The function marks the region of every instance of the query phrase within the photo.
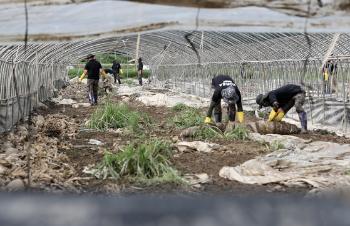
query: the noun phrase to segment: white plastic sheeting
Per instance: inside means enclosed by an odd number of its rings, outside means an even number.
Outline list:
[[[111,34],[118,35],[123,33],[165,28],[172,29],[194,29],[196,20],[197,10],[196,8],[147,4],[123,1],[93,1],[79,4],[49,5],[29,5],[28,11],[29,21],[29,37],[35,35],[40,36],[44,40],[49,36],[63,36],[71,38],[83,38],[89,35]],[[266,8],[251,6],[253,7],[245,7],[229,9],[201,9],[199,15],[199,29],[207,30],[264,32],[303,32],[305,20],[305,18],[289,15]],[[1,40],[17,40],[23,37],[25,29],[25,18],[23,4],[2,4],[0,7],[0,28]],[[311,18],[308,21],[308,31],[323,32],[349,32],[350,22],[350,16],[344,12],[336,11],[330,15]]]
[[[313,142],[292,136],[286,136],[274,134],[263,135],[252,133],[251,138],[261,142],[273,143],[282,145],[284,148],[275,151],[265,156],[255,158],[235,167],[225,166],[220,170],[219,175],[230,180],[233,180],[248,184],[273,184],[277,183],[289,186],[293,186],[312,187],[320,190],[331,187],[350,186],[350,144],[340,144],[329,142],[317,141]]]

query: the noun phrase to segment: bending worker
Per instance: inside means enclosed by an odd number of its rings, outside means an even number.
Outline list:
[[[300,122],[301,122],[302,132],[307,132],[307,115],[303,108],[305,101],[305,92],[300,86],[292,84],[288,84],[277,89],[271,91],[264,95],[260,93],[256,98],[256,102],[260,108],[265,107],[273,107],[269,115],[268,121],[281,121],[287,112],[295,105],[296,111],[298,114]]]
[[[205,123],[211,123],[212,121],[211,117],[214,109],[214,117],[216,124],[222,121],[221,99],[228,104],[227,110],[229,121],[235,121],[236,111],[236,103],[238,110],[237,115],[238,121],[242,123],[244,119],[244,116],[240,91],[237,86],[234,82],[232,78],[226,75],[218,75],[212,79],[212,88],[215,89],[212,97],[209,109],[207,113],[207,117],[205,119]]]
[[[106,78],[106,74],[104,70],[103,71],[102,66],[99,61],[96,60],[94,55],[90,54],[87,57],[88,61],[85,66],[83,73],[78,80],[82,81],[86,75],[88,75],[87,82],[88,88],[89,100],[91,105],[95,105],[97,104],[98,94],[98,87],[100,75],[101,73],[105,79]]]

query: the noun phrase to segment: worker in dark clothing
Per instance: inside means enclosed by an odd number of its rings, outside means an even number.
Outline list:
[[[80,76],[79,80],[82,81],[87,74],[87,81],[89,97],[89,100],[91,105],[95,105],[97,104],[98,96],[98,86],[100,75],[101,73],[105,79],[106,78],[106,74],[104,70],[102,69],[102,65],[96,60],[94,55],[90,54],[87,57],[88,62],[86,64],[82,75]]]
[[[115,61],[113,61],[113,63],[112,67],[114,79],[114,83],[116,83],[117,80],[120,85],[121,83],[120,76],[120,72],[121,66],[119,62]]]
[[[307,132],[307,115],[303,108],[305,101],[305,92],[300,86],[292,84],[288,84],[277,89],[271,91],[264,95],[262,94],[258,95],[256,99],[256,103],[261,107],[259,108],[266,107],[272,107],[269,117],[268,121],[281,121],[287,112],[294,106],[295,106],[297,112],[299,117],[300,123],[301,121],[302,132]]]
[[[236,111],[236,104],[238,109],[237,115],[238,121],[242,123],[244,119],[244,115],[243,111],[242,102],[240,91],[237,86],[232,79],[232,78],[226,75],[218,75],[212,79],[212,88],[215,89],[211,101],[210,106],[208,110],[207,115],[205,119],[205,123],[212,123],[211,117],[214,110],[214,117],[216,124],[222,121],[221,99],[228,104],[227,110],[229,121],[235,121]]]
[[[336,78],[335,78],[337,70],[337,65],[335,61],[331,59],[329,60],[328,60],[322,68],[323,77],[324,85],[324,92],[327,93],[335,92],[337,88]],[[333,56],[332,54],[331,56]]]
[[[143,65],[142,58],[139,58],[138,60],[138,64],[137,68],[138,74],[139,85],[143,86],[142,85],[143,69]]]

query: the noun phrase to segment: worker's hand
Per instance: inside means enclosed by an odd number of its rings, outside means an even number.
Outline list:
[[[329,77],[329,76],[327,69],[324,73],[324,80],[327,81],[328,81]]]
[[[272,109],[269,115],[268,120],[269,121],[273,121],[277,115],[277,112],[273,109]]]
[[[275,103],[274,101],[272,105],[274,110],[276,113],[279,108],[279,104],[276,100]]]
[[[206,124],[212,123],[212,121],[211,117],[206,117],[204,121],[204,123],[208,123]]]
[[[84,72],[79,78],[79,83],[81,83],[85,76]]]
[[[284,111],[281,109],[279,109],[279,110],[276,117],[275,117],[274,121],[281,121],[285,115]]]
[[[123,70],[121,68],[120,70],[120,74],[123,74]]]
[[[236,115],[239,122],[242,123],[244,122],[244,112],[237,112]]]

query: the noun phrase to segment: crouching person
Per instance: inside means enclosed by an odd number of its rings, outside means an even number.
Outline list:
[[[211,99],[211,102],[205,119],[205,123],[212,123],[211,117],[214,110],[214,118],[216,123],[220,123],[222,121],[222,117],[221,98],[228,105],[227,110],[229,121],[234,122],[236,117],[236,104],[237,106],[237,117],[238,121],[242,123],[244,120],[244,116],[241,97],[240,91],[237,86],[234,82],[232,78],[226,75],[218,75],[212,79],[212,88],[215,89]]]
[[[268,121],[281,121],[287,112],[295,105],[296,111],[298,114],[302,129],[303,133],[307,131],[307,115],[303,108],[305,101],[305,92],[300,86],[292,84],[288,84],[277,89],[271,91],[264,95],[263,94],[259,94],[256,99],[256,103],[258,104],[260,108],[265,107],[273,107],[269,115]]]

